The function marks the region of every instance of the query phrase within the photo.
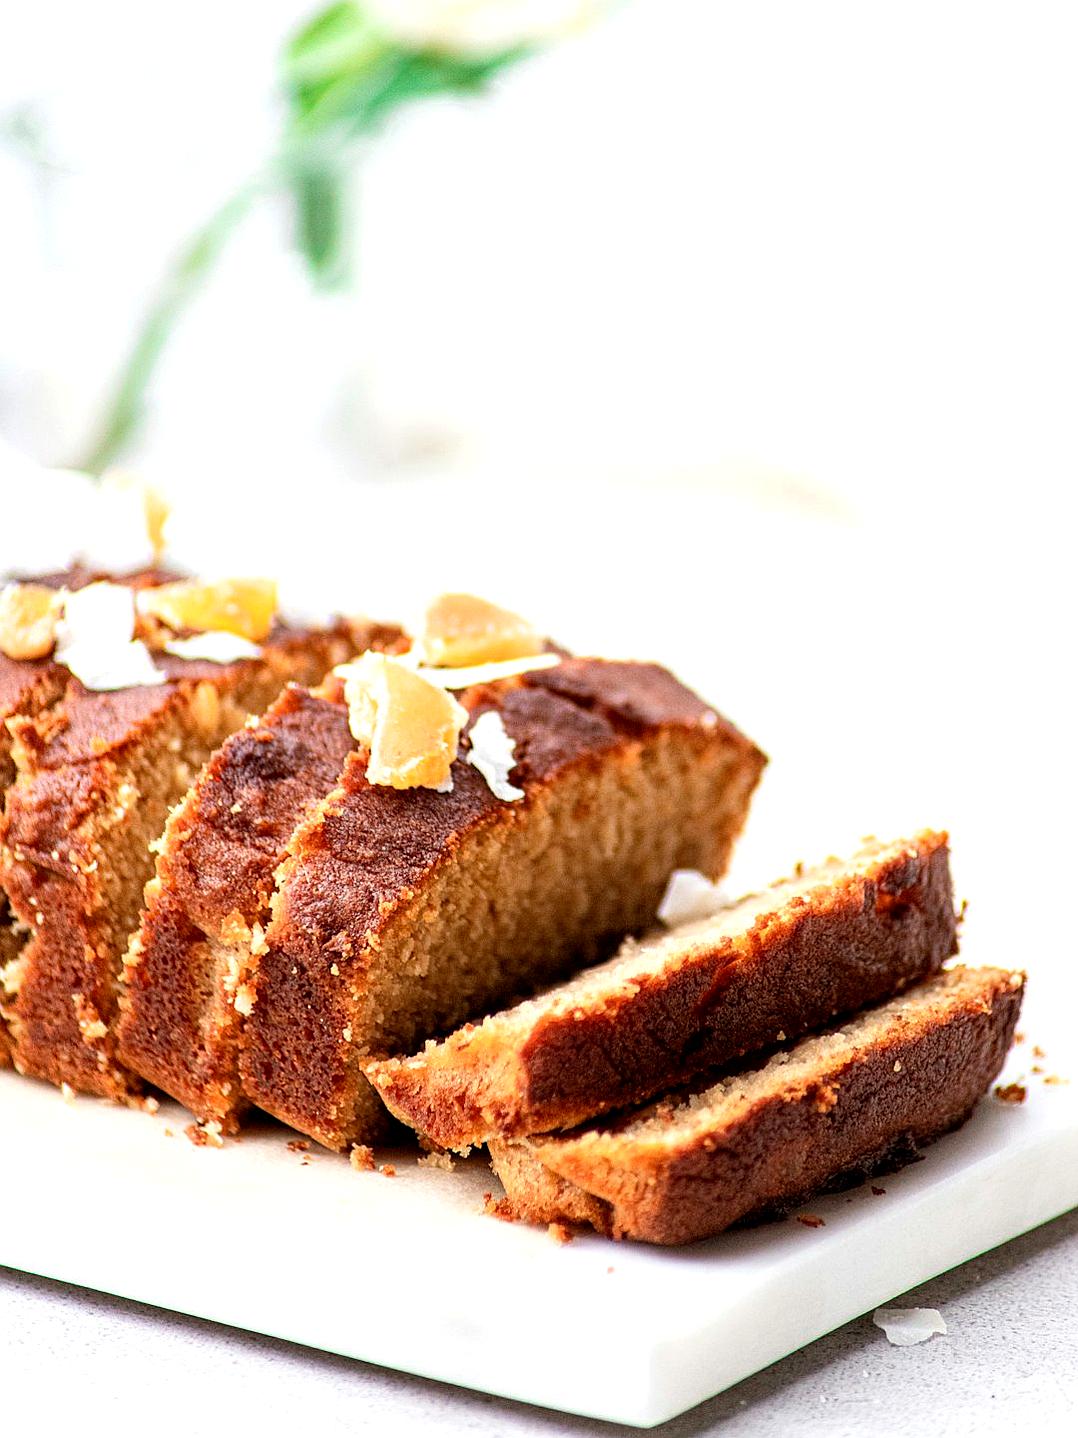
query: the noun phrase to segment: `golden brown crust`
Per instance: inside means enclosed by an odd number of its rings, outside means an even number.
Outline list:
[[[773,906],[760,911],[753,902],[739,929],[692,925],[679,945],[676,934],[626,954],[634,975],[626,980],[623,961],[596,972],[588,991],[575,984],[550,991],[547,1003],[528,1004],[458,1033],[410,1058],[371,1063],[365,1070],[392,1113],[443,1148],[468,1148],[495,1136],[512,1137],[570,1127],[598,1114],[645,1099],[665,1088],[773,1042],[780,1032],[791,1039],[842,1014],[879,1001],[935,971],[958,949],[946,835],[927,833],[890,845],[877,845],[836,873],[827,866],[808,873],[799,889],[779,885]],[[655,953],[651,968],[639,966],[648,948]]]
[[[753,1215],[775,1211],[845,1174],[867,1169],[904,1151],[908,1154],[962,1122],[999,1072],[1012,1040],[1023,993],[1023,976],[996,969],[951,971],[909,990],[902,1002],[860,1015],[843,1027],[849,1043],[832,1050],[812,1049],[820,1056],[788,1080],[774,1063],[755,1077],[749,1098],[738,1095],[739,1078],[727,1080],[736,1101],[715,1103],[702,1117],[687,1098],[649,1107],[650,1133],[632,1113],[606,1128],[593,1126],[562,1137],[493,1141],[490,1152],[516,1215],[531,1222],[581,1221],[609,1234],[660,1244],[683,1244],[709,1236]],[[819,1042],[808,1038],[789,1052],[791,1061]]]
[[[244,1089],[252,1101],[333,1148],[371,1139],[384,1119],[358,1066],[365,1053],[386,1053],[393,1021],[405,1026],[410,1005],[417,1011],[406,1037],[421,1038],[563,972],[574,962],[607,954],[626,930],[639,929],[651,919],[672,867],[695,867],[721,874],[765,760],[760,751],[659,666],[567,658],[558,668],[526,673],[519,682],[476,689],[461,697],[474,716],[496,707],[517,750],[510,780],[527,794],[518,804],[498,801],[475,769],[458,758],[451,794],[368,785],[362,753],[348,759],[338,788],[294,837],[279,879],[274,918],[257,971],[255,1004],[246,1025],[241,1065]],[[607,817],[631,836],[614,838],[607,883],[595,883],[588,864]],[[451,936],[446,907],[468,900],[484,866],[497,873],[497,891],[482,895]],[[399,964],[410,987],[405,1003],[377,998]],[[500,958],[496,975],[479,962],[497,948]],[[451,983],[437,967],[456,964]]]

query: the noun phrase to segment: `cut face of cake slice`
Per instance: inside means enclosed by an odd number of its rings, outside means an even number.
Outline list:
[[[18,608],[3,604],[3,597],[11,592],[5,588],[0,593],[0,816],[3,812],[4,797],[17,775],[10,749],[14,741],[9,724],[20,719],[32,719],[59,699],[68,685],[71,673],[49,655],[16,659],[4,651],[4,642],[21,655],[28,649],[40,649],[42,643],[23,644],[16,622]],[[17,978],[17,970],[8,966],[19,956],[26,934],[11,914],[6,891],[0,882],[0,1068],[10,1063],[11,1047],[7,1015],[10,1007],[11,989]],[[91,581],[91,575],[73,571],[63,575],[55,575],[38,587],[54,592],[64,582],[73,588]],[[33,634],[34,626],[29,636],[39,641],[39,634]]]
[[[519,1136],[572,1126],[602,1112],[636,1102],[740,1055],[799,1035],[933,973],[956,951],[956,927],[945,834],[923,833],[910,840],[868,844],[849,861],[833,859],[704,918],[639,942],[629,940],[614,959],[557,988],[427,1046],[416,1056],[371,1062],[365,1072],[392,1113],[442,1148],[467,1148],[497,1136]]]
[[[8,788],[0,839],[0,884],[26,937],[6,968],[5,998],[13,1060],[20,1071],[100,1095],[122,1098],[138,1086],[116,1058],[111,1026],[121,959],[138,918],[144,884],[153,874],[152,846],[158,839],[167,817],[211,752],[253,712],[263,710],[290,678],[310,683],[354,652],[356,637],[350,624],[311,632],[275,622],[257,644],[232,632],[215,635],[171,633],[147,610],[149,649],[141,639],[109,648],[84,629],[65,651],[60,630],[55,657],[69,671],[63,691],[35,713],[7,721],[16,776]],[[163,576],[148,573],[116,585],[97,585],[94,595],[110,613],[125,587],[153,595]],[[188,657],[205,649],[223,658]],[[203,592],[205,587],[190,585],[180,595]],[[107,672],[117,662],[122,673]]]
[[[716,1234],[742,1219],[787,1210],[827,1184],[910,1160],[918,1148],[963,1123],[998,1073],[1011,1043],[1023,995],[1024,975],[1003,970],[956,968],[910,988],[905,994],[776,1054],[763,1067],[725,1077],[697,1091],[665,1098],[613,1121],[599,1122],[563,1136],[492,1141],[490,1151],[513,1215],[532,1222],[579,1221],[607,1234],[661,1244],[681,1244]]]
[[[467,1018],[611,952],[624,935],[649,925],[673,869],[686,867],[721,876],[765,760],[754,745],[659,666],[554,656],[545,667],[459,693],[469,725],[447,775],[453,786],[400,788],[370,782],[366,748],[349,754],[335,789],[297,826],[278,874],[270,924],[253,966],[240,1054],[241,1087],[250,1101],[334,1149],[371,1141],[385,1129],[387,1114],[361,1071],[365,1059],[401,1052]]]
[[[15,659],[0,650],[0,815],[3,811],[4,796],[17,775],[12,753],[13,737],[8,722],[33,717],[54,703],[62,696],[70,675],[69,671],[48,657],[33,659]],[[5,993],[5,974],[9,986],[14,984],[18,972],[8,967],[21,951],[25,935],[10,911],[6,892],[0,883],[0,1068],[10,1063],[11,1045],[8,1030],[7,1011],[11,996]]]
[[[330,680],[319,693],[291,684],[263,716],[229,737],[169,819],[140,927],[126,958],[117,1041],[122,1063],[182,1102],[204,1121],[217,1121],[225,1132],[233,1132],[244,1103],[237,1067],[243,1019],[250,998],[249,973],[268,921],[274,877],[293,832],[307,810],[331,792],[354,745],[338,681]],[[374,647],[393,646],[397,632],[386,630],[368,636]]]

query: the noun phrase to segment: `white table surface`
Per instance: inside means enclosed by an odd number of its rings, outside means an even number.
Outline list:
[[[325,1438],[356,1434],[502,1435],[512,1438],[640,1432],[500,1400],[0,1269],[0,1350],[3,1356],[5,1412],[33,1412],[47,1394],[51,1431],[97,1431],[84,1423],[88,1404],[112,1432],[132,1431],[153,1415],[144,1431],[162,1435],[299,1431]],[[791,1434],[838,1438],[988,1435],[1035,1431],[1044,1438],[1073,1433],[1078,1419],[1078,1212],[1074,1212],[916,1290],[894,1305],[937,1307],[950,1332],[917,1347],[895,1348],[866,1316],[653,1432],[668,1438],[787,1438]]]

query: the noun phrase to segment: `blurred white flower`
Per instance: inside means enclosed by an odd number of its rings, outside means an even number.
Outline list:
[[[366,9],[372,20],[387,36],[412,48],[476,55],[488,54],[553,39],[586,27],[610,7],[612,0],[366,0]]]

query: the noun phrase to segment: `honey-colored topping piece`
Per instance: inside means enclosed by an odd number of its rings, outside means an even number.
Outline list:
[[[150,542],[155,563],[161,559],[165,550],[165,527],[170,514],[170,507],[157,490],[149,486],[145,486],[142,494],[144,515],[147,534]]]
[[[262,579],[229,579],[215,582],[182,581],[140,591],[137,602],[140,615],[155,618],[175,631],[192,630],[197,632],[224,631],[256,643],[263,641],[270,631],[277,608],[277,587],[275,581]]]
[[[126,506],[133,503],[141,509],[141,516],[147,539],[151,547],[154,563],[158,563],[162,557],[166,548],[165,527],[170,516],[170,507],[159,491],[140,477],[125,470],[113,468],[106,471],[102,476],[102,488],[121,498],[122,503]]]
[[[13,583],[0,588],[0,650],[11,659],[28,660],[44,657],[52,651],[56,638],[56,626],[63,607],[63,593],[41,585]]]
[[[430,665],[452,667],[511,660],[541,654],[546,639],[521,617],[472,594],[443,594],[433,601],[426,612],[423,630],[416,643],[422,662]]]
[[[402,789],[417,787],[446,788],[451,784],[451,765],[457,755],[460,734],[469,714],[447,691],[417,676],[414,671],[386,655],[370,651],[339,671],[344,677],[351,732],[358,742],[370,750],[366,776],[370,783]]]

